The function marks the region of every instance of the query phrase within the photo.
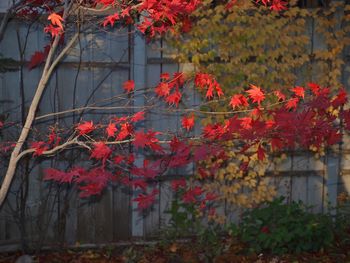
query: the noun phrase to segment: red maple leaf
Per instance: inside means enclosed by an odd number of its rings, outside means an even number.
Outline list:
[[[61,139],[56,133],[54,129],[52,127],[50,134],[48,136],[48,145],[54,144],[54,146],[60,145],[59,144],[61,140]]]
[[[183,128],[187,130],[188,131],[192,129],[195,123],[195,118],[193,114],[192,115],[187,117],[188,116],[183,116],[182,120],[182,124]]]
[[[272,0],[272,3],[270,9],[277,12],[284,10],[285,10],[289,9],[287,8],[288,2],[280,0]]]
[[[109,23],[113,28],[114,23],[120,18],[118,13],[115,13],[115,14],[107,16],[103,22],[104,23],[102,24],[105,28]]]
[[[28,65],[29,70],[30,70],[40,65],[44,62],[45,62],[47,56],[48,55],[43,52],[39,51],[36,51],[31,57],[30,61]]]
[[[314,95],[318,96],[320,91],[320,86],[318,84],[314,83],[308,83],[309,88],[310,88]]]
[[[277,90],[278,91],[274,91],[275,96],[277,97],[279,101],[283,101],[287,98],[286,97],[281,91]]]
[[[215,193],[211,192],[207,193],[206,194],[204,200],[205,201],[213,201],[217,199],[218,197]]]
[[[130,93],[130,92],[134,91],[135,85],[134,81],[132,80],[128,80],[123,83],[123,88],[126,92]]]
[[[123,140],[133,133],[133,127],[130,123],[126,122],[122,124],[121,123],[120,132],[118,135],[116,139],[119,140]]]
[[[209,86],[206,93],[206,98],[210,100],[211,99],[214,97],[214,92],[213,94],[214,90],[214,89],[212,85],[209,85]]]
[[[242,121],[241,122],[241,126],[245,129],[251,129],[252,127],[252,121],[253,121],[251,117],[243,117],[239,119]]]
[[[43,180],[53,180],[60,183],[70,183],[72,182],[74,177],[78,176],[81,172],[81,167],[80,169],[74,168],[68,172],[61,171],[53,168],[49,168],[45,170],[44,171],[44,176]]]
[[[50,20],[52,25],[57,26],[63,30],[63,27],[62,22],[64,21],[62,17],[56,13],[52,13],[48,16],[48,20]]]
[[[103,165],[104,164],[106,160],[110,155],[112,151],[111,150],[105,143],[101,142],[98,142],[94,144],[94,148],[91,152],[90,158],[93,158],[98,159],[103,161]]]
[[[78,125],[77,128],[78,132],[79,130],[79,135],[82,135],[87,134],[93,131],[95,128],[92,121],[88,122],[87,121],[83,123]]]
[[[161,79],[166,81],[170,79],[170,74],[166,72],[164,74],[163,72],[160,76],[160,80]]]
[[[155,89],[155,93],[159,96],[157,97],[165,97],[169,96],[170,92],[170,88],[168,83],[166,82],[160,82]]]
[[[299,101],[299,98],[291,98],[291,99],[287,101],[285,105],[286,109],[290,110],[291,109],[296,109],[297,105]]]
[[[149,208],[155,201],[156,195],[160,192],[156,189],[152,189],[154,190],[149,194],[140,194],[135,198],[131,201],[137,202],[138,209],[142,210],[145,209]]]
[[[283,145],[283,141],[279,138],[275,137],[271,139],[271,146],[273,151],[277,151],[282,149]]]
[[[197,199],[195,199],[203,193],[203,192],[202,188],[198,186],[195,187],[186,191],[183,196],[182,199],[184,203],[192,203],[196,202]]]
[[[50,24],[51,25],[49,25],[44,28],[44,32],[47,33],[51,34],[51,37],[54,38],[54,37],[59,35],[63,33],[62,29],[59,27],[55,27]]]
[[[118,164],[117,165],[121,163],[124,159],[124,157],[120,155],[118,155],[114,157],[113,160],[114,164]]]
[[[249,105],[247,100],[244,96],[240,94],[235,94],[237,95],[233,95],[230,101],[230,104],[234,110],[237,107],[241,106],[245,107]]]
[[[117,130],[116,125],[113,123],[109,123],[109,124],[106,129],[106,131],[109,139],[109,137],[114,137]]]
[[[265,98],[265,96],[261,88],[251,84],[250,87],[250,89],[245,92],[247,92],[249,97],[253,102],[254,104],[255,102],[258,103],[260,106],[260,104]]]
[[[131,117],[131,121],[134,122],[136,122],[141,121],[145,119],[144,114],[145,116],[145,112],[143,111],[141,111],[136,113]]]
[[[221,87],[218,83],[216,83],[215,88],[215,89],[217,93],[217,95],[219,98],[224,95],[224,94]]]
[[[171,183],[171,186],[172,190],[176,192],[176,190],[177,192],[179,188],[185,188],[186,186],[186,181],[183,177],[182,179],[173,180]]]
[[[160,171],[159,168],[160,164],[160,160],[156,161],[152,163],[148,160],[144,160],[143,165],[142,167],[136,167],[136,166],[131,169],[131,173],[137,176],[141,176],[149,179],[153,179],[158,175]]]
[[[332,100],[332,106],[336,108],[345,104],[346,102],[347,104],[348,97],[347,99],[347,94],[344,88],[341,88],[338,93],[336,97]]]
[[[257,155],[259,160],[263,161],[265,159],[265,155],[267,154],[265,154],[265,150],[261,145],[260,143],[257,150]]]
[[[136,148],[143,148],[147,145],[148,145],[149,141],[148,143],[148,138],[147,134],[142,131],[137,131],[139,132],[135,132],[135,136],[133,144]]]
[[[304,98],[305,94],[305,89],[303,87],[297,86],[293,88],[292,87],[291,91],[294,92],[295,95],[299,97]]]
[[[177,91],[174,92],[168,96],[166,98],[166,102],[170,105],[176,105],[177,108],[179,104],[179,103],[181,100],[182,96],[181,92]]]
[[[35,149],[35,151],[33,155],[34,156],[38,156],[42,155],[44,151],[45,151],[49,148],[48,147],[45,143],[46,142],[40,141],[36,142],[31,143],[31,148]]]
[[[183,19],[182,24],[181,31],[184,33],[188,33],[192,28],[192,23],[191,19],[190,19],[187,17]]]
[[[142,131],[137,131],[139,132],[135,132],[135,136],[133,144],[136,148],[143,148],[147,146],[156,151],[162,151],[162,149],[158,144],[159,141],[155,136],[161,133],[157,132],[149,131],[146,133],[145,133]]]

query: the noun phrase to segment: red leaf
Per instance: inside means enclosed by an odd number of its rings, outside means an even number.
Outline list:
[[[287,8],[288,2],[281,0],[272,0],[272,5],[271,3],[270,9],[277,12],[289,9]]]
[[[239,119],[241,120],[241,126],[245,129],[251,129],[252,127],[252,118],[250,117],[243,117]]]
[[[343,88],[341,89],[340,89],[337,95],[332,101],[332,106],[336,108],[345,104],[346,102],[347,104],[348,97],[347,99],[347,94],[344,88]]]
[[[177,192],[179,188],[185,188],[186,186],[186,180],[182,178],[183,179],[174,180],[171,182],[171,186],[172,190],[176,192],[176,190]]]
[[[106,131],[109,139],[109,137],[114,137],[117,130],[116,125],[114,123],[110,123],[106,129]]]
[[[218,83],[216,83],[215,88],[215,89],[217,93],[217,95],[219,98],[224,95],[224,94],[221,87]]]
[[[159,141],[155,136],[161,133],[157,132],[149,131],[146,133],[145,133],[142,131],[138,131],[140,132],[135,132],[135,136],[133,144],[136,148],[143,148],[147,146],[154,150],[158,151],[157,150],[161,151],[163,149],[157,144]]]
[[[254,108],[251,112],[250,116],[254,117],[256,119],[260,118],[261,116],[262,118],[263,112],[263,108],[255,107],[257,108]]]
[[[160,161],[156,161],[152,163],[151,164],[148,160],[144,160],[143,165],[142,167],[134,167],[131,169],[131,173],[137,176],[141,176],[149,179],[153,179],[158,175],[160,171],[159,170]]]
[[[149,194],[140,194],[135,198],[131,201],[137,202],[138,209],[142,210],[145,209],[149,208],[155,201],[155,199],[156,195],[160,192],[156,189],[155,189]]]
[[[78,132],[79,130],[79,135],[82,135],[87,134],[93,131],[95,128],[92,121],[88,122],[85,122],[81,124],[80,123],[77,127]]]
[[[163,72],[160,76],[161,79],[166,81],[170,79],[170,74],[166,72],[164,74]]]
[[[279,138],[275,137],[276,138],[272,138],[271,141],[271,146],[273,151],[277,151],[282,149],[283,145],[283,141]]]
[[[121,124],[121,128],[120,130],[121,130],[116,139],[119,140],[123,140],[133,133],[133,126],[130,124],[126,122],[126,123]]]
[[[289,100],[288,100],[286,104],[285,105],[286,109],[290,110],[291,109],[296,109],[297,105],[299,101],[299,98],[293,98]]]
[[[49,25],[44,28],[44,32],[47,33],[51,34],[52,39],[53,38],[63,33],[63,30],[59,27],[55,27],[50,24],[51,25]]]
[[[181,31],[184,33],[188,33],[192,28],[192,21],[187,17],[183,19],[182,24]]]
[[[263,161],[265,158],[265,151],[263,147],[262,147],[260,143],[257,150],[257,155],[259,160]]]
[[[260,106],[260,104],[265,98],[265,96],[261,88],[251,84],[250,87],[250,89],[245,92],[247,92],[249,97],[253,102],[254,104],[255,102],[258,103]]]
[[[140,111],[140,112],[135,113],[131,119],[132,122],[136,122],[141,121],[145,119],[144,114],[145,116],[145,112],[144,111]]]
[[[121,163],[124,159],[124,157],[120,155],[118,155],[114,157],[113,160],[114,164],[118,164],[117,165]]]
[[[68,172],[64,172],[53,168],[49,168],[45,170],[44,171],[44,175],[45,173],[43,180],[53,180],[60,183],[71,183],[74,177],[79,175],[80,170],[74,169],[73,169]]]
[[[135,87],[135,84],[133,80],[127,80],[129,81],[125,81],[123,84],[123,89],[127,92],[129,93],[133,91]]]
[[[295,95],[299,97],[304,98],[305,94],[305,89],[302,87],[297,86],[293,88],[292,87],[291,91],[294,92]]]
[[[342,134],[332,130],[329,134],[327,140],[327,144],[329,145],[333,145],[337,143],[341,142],[342,136]]]
[[[274,93],[278,99],[280,101],[284,101],[286,98],[286,96],[280,91],[278,90],[274,92]]]
[[[166,82],[160,82],[155,89],[155,93],[156,93],[158,97],[165,97],[169,96],[170,92],[170,88],[168,83]]]
[[[176,105],[177,108],[180,101],[181,101],[182,95],[179,91],[176,91],[174,92],[170,95],[167,97],[166,98],[166,102],[170,105]]]
[[[206,193],[206,195],[204,199],[204,201],[213,201],[217,199],[218,197],[215,193],[209,192],[210,193]]]
[[[37,141],[39,142],[35,142],[31,143],[31,148],[34,148],[35,150],[34,154],[32,155],[35,156],[39,156],[43,154],[43,152],[47,150],[48,148],[48,146],[46,146],[45,142],[41,141]]]
[[[120,18],[118,13],[115,13],[115,14],[107,16],[104,21],[102,25],[104,26],[102,27],[106,27],[109,23],[113,28],[114,23]]]
[[[243,95],[239,94],[235,94],[237,95],[233,95],[231,99],[230,104],[234,110],[237,107],[241,106],[245,107],[248,106],[248,102],[246,98]]]
[[[182,198],[184,203],[192,203],[196,202],[197,199],[195,199],[203,193],[203,191],[199,186],[193,187],[195,188],[190,189],[184,193],[183,198]]]
[[[314,83],[308,83],[309,88],[310,88],[314,95],[318,96],[320,91],[320,86],[318,84]]]
[[[107,158],[108,158],[112,151],[111,150],[106,144],[102,142],[98,142],[94,144],[94,148],[91,153],[90,158],[101,159],[103,162],[104,163]]]
[[[30,70],[38,66],[44,62],[45,62],[47,56],[48,55],[43,52],[39,51],[36,51],[32,56],[28,65],[29,70]]]
[[[194,115],[192,115],[188,117],[186,116],[185,115],[182,119],[182,124],[183,128],[187,130],[188,131],[192,129],[195,123],[195,120]]]
[[[64,21],[62,17],[59,15],[55,13],[51,13],[48,17],[48,20],[50,20],[52,25],[57,26],[61,29],[63,30],[63,27],[62,22]]]

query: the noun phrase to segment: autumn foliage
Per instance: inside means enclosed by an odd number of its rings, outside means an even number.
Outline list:
[[[272,92],[269,87],[261,87],[259,83],[251,83],[243,88],[243,92],[227,95],[215,75],[207,72],[194,72],[190,73],[178,72],[174,74],[166,73],[161,74],[159,83],[153,90],[153,98],[157,98],[170,110],[178,110],[181,115],[181,131],[163,132],[138,128],[138,124],[147,119],[147,110],[124,116],[113,116],[105,122],[96,123],[91,120],[84,120],[75,125],[73,133],[62,131],[56,127],[52,128],[46,140],[31,142],[29,150],[32,155],[40,158],[71,145],[77,146],[88,155],[89,165],[82,167],[72,167],[65,170],[50,168],[45,171],[44,180],[51,180],[61,184],[76,184],[82,198],[100,195],[109,184],[119,184],[137,191],[138,195],[133,199],[141,210],[148,208],[157,200],[158,190],[154,187],[160,178],[173,169],[195,166],[195,174],[188,180],[173,178],[171,182],[172,191],[180,191],[183,203],[194,203],[214,218],[215,212],[213,202],[226,200],[229,193],[228,203],[240,203],[251,208],[255,203],[270,199],[275,190],[257,178],[263,176],[267,170],[266,165],[272,156],[288,150],[302,149],[319,152],[340,142],[345,131],[350,130],[350,110],[346,109],[347,93],[341,88],[336,94],[328,87],[322,87],[314,83],[309,83],[305,86],[299,86],[277,89]],[[175,29],[179,24],[185,33],[191,29],[191,15],[203,5],[205,1],[194,0],[128,1],[102,0],[90,1],[84,0],[82,5],[89,8],[105,8],[112,7],[115,12],[105,17],[101,24],[104,28],[122,25],[133,25],[149,39]],[[57,0],[45,6],[44,1],[35,1],[19,10],[18,15],[25,16],[35,16],[40,8],[48,12],[48,23],[44,30],[50,35],[53,41],[59,39],[64,42],[65,20],[62,16],[61,0]],[[229,110],[218,112],[197,107],[183,108],[182,101],[185,93],[192,88],[203,95],[203,104],[213,101],[219,102]],[[288,2],[277,0],[252,1],[253,5],[265,7],[267,11],[282,12],[288,8]],[[50,43],[44,50],[35,52],[28,65],[29,69],[35,68],[44,62],[50,50]],[[132,96],[136,88],[133,80],[127,80],[122,87],[128,96]],[[210,114],[223,116],[222,121],[216,121],[206,124],[201,123],[202,118]],[[237,8],[243,1],[227,1],[224,8],[228,13],[231,8]],[[251,187],[254,198],[250,200],[241,191],[243,187]],[[141,163],[137,161],[141,155],[144,159]],[[238,179],[243,183],[237,184]]]
[[[141,191],[134,200],[140,209],[148,208],[156,201],[157,189],[151,186],[171,169],[185,167],[192,163],[196,164],[196,173],[190,182],[175,177],[171,184],[174,191],[181,191],[183,202],[199,204],[204,209],[214,201],[219,201],[227,197],[223,194],[231,186],[231,203],[237,202],[237,198],[244,198],[237,187],[236,180],[241,179],[246,182],[241,186],[265,187],[267,192],[273,192],[274,190],[253,180],[256,176],[262,176],[266,170],[260,171],[256,167],[263,167],[272,155],[288,150],[305,149],[321,153],[325,148],[339,143],[344,132],[342,125],[348,130],[350,126],[350,110],[345,110],[344,106],[347,101],[347,95],[343,89],[333,95],[329,87],[321,87],[314,83],[309,83],[307,87],[293,87],[286,93],[279,92],[266,93],[263,88],[253,84],[241,94],[237,94],[229,98],[225,98],[217,82],[206,74],[198,73],[195,77],[194,86],[206,94],[211,90],[220,91],[207,97],[208,100],[217,99],[228,102],[233,110],[225,113],[225,121],[202,126],[200,134],[194,136],[189,133],[195,125],[200,125],[201,111],[195,111],[182,117],[182,133],[177,135],[167,134],[151,130],[137,130],[135,125],[148,115],[144,111],[128,116],[112,117],[108,123],[95,123],[86,120],[77,125],[75,134],[78,144],[90,154],[91,167],[75,167],[66,171],[50,168],[46,170],[44,180],[52,180],[62,183],[77,184],[81,198],[99,194],[112,182]],[[32,145],[35,155],[39,156],[57,145],[53,143],[60,135],[51,135],[49,142],[37,142]],[[159,85],[153,92],[170,107],[178,107],[178,103],[168,102],[168,95],[159,96]],[[170,76],[167,82],[160,82],[173,86],[176,92],[191,88],[174,84]],[[246,201],[244,205],[251,206],[255,202],[271,198],[267,193],[265,197],[256,198],[251,202]],[[142,165],[135,163],[135,159],[142,155],[146,155]],[[133,145],[134,151],[129,153],[129,144]],[[190,80],[182,74],[182,82]],[[225,180],[226,184],[220,184],[220,180]],[[174,78],[180,75],[176,73]]]

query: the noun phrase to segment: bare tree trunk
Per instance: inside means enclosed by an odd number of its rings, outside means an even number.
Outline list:
[[[0,189],[0,209],[3,204],[6,197],[16,171],[18,161],[20,160],[19,156],[23,145],[27,138],[31,129],[35,116],[37,109],[47,84],[55,68],[59,62],[73,45],[78,37],[78,33],[77,33],[60,53],[54,61],[53,59],[56,52],[60,36],[56,36],[53,43],[47,58],[42,75],[40,80],[36,91],[31,103],[26,120],[19,137],[13,150],[10,159],[7,170]],[[68,13],[71,6],[66,9],[63,18],[65,19]]]

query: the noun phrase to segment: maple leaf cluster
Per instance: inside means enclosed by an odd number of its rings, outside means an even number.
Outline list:
[[[182,120],[183,133],[166,140],[160,141],[159,136],[165,137],[168,135],[158,131],[137,129],[135,124],[145,119],[145,111],[141,111],[129,116],[113,117],[105,124],[86,120],[76,126],[76,134],[88,147],[92,164],[91,169],[74,168],[68,171],[62,171],[50,168],[44,179],[65,183],[76,183],[83,197],[99,194],[112,182],[140,191],[139,195],[134,199],[140,209],[148,208],[156,199],[157,191],[154,186],[157,179],[169,169],[185,167],[194,162],[197,163],[196,173],[200,180],[213,179],[221,168],[231,159],[226,153],[232,151],[245,156],[238,165],[243,174],[249,172],[250,162],[255,158],[261,162],[266,162],[271,153],[297,149],[309,149],[317,151],[340,142],[342,137],[340,123],[344,123],[344,128],[350,131],[350,109],[343,110],[347,99],[347,94],[343,88],[336,95],[332,95],[330,88],[320,86],[310,82],[307,87],[296,86],[283,93],[279,91],[267,93],[260,86],[252,85],[241,94],[234,94],[228,104],[236,111],[227,113],[234,115],[221,122],[204,125],[200,137],[193,141],[186,133],[195,126],[195,114],[185,115]],[[220,193],[209,191],[198,185],[189,184],[182,178],[174,178],[171,183],[172,190],[181,192],[183,203],[196,203],[203,209],[220,197]],[[160,84],[153,90],[158,97],[165,100],[174,92],[180,93],[185,80],[181,73],[175,73],[172,78],[166,73],[162,73]],[[52,129],[47,142],[41,141],[33,142],[34,155],[39,156],[61,143],[61,137]],[[210,89],[217,92],[218,97],[224,96],[214,78],[207,74],[195,74],[194,86],[206,91]],[[138,165],[133,161],[141,155],[144,159],[143,165]],[[212,162],[209,168],[201,165],[206,161]],[[130,88],[125,88],[125,92],[129,92]],[[134,150],[130,152],[130,144]],[[128,85],[133,86],[129,80]],[[161,85],[167,85],[166,89]]]
[[[215,79],[212,75],[204,73],[197,73],[195,77],[195,85],[202,91],[206,89],[206,92],[205,97],[208,99],[212,99],[214,96],[214,92],[216,93],[219,98],[224,94],[220,85]]]
[[[279,0],[256,0],[256,3],[260,3],[264,5],[265,7],[269,7],[271,10],[279,12],[280,11],[287,10],[288,8],[288,3],[287,1]]]
[[[181,88],[182,88],[185,82],[185,77],[183,73],[175,73],[173,74],[173,78],[170,77],[170,74],[166,73],[160,75],[162,81],[156,86],[155,91],[156,95],[160,98],[162,98],[170,105],[175,105],[177,108],[182,98]]]
[[[127,24],[135,24],[138,29],[149,37],[153,37],[157,34],[162,34],[172,29],[175,25],[181,21],[187,21],[186,26],[188,28],[189,21],[188,17],[199,7],[201,1],[197,0],[148,0],[136,1],[136,3],[131,4],[127,1],[101,0],[96,0],[96,3],[103,5],[104,7],[111,6],[119,11],[111,15],[107,16],[102,24],[105,28],[108,25],[114,26],[115,22],[123,22]]]

